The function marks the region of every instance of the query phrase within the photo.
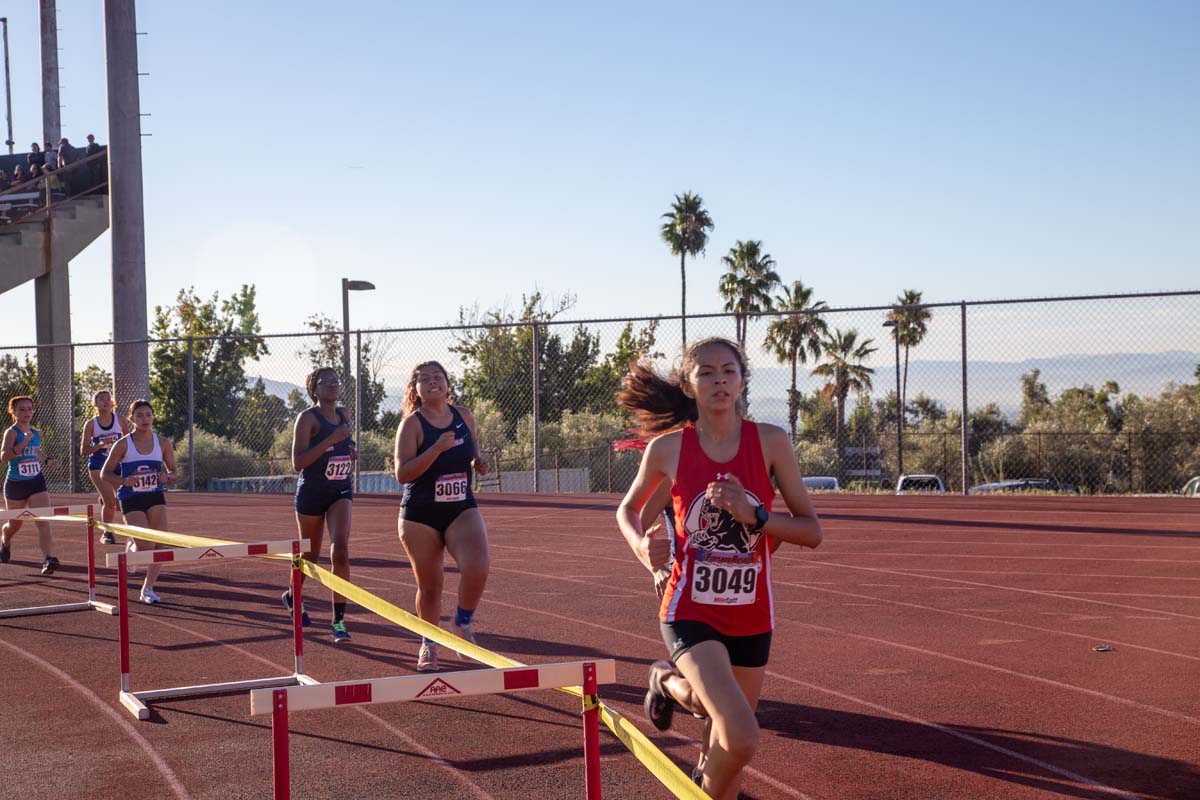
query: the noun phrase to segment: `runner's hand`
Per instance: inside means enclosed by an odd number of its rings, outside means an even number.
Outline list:
[[[660,600],[664,595],[667,584],[672,573],[668,567],[664,566],[655,569],[653,573],[655,590]]]
[[[456,441],[457,437],[454,431],[450,430],[440,435],[435,441],[431,449],[435,450],[439,454],[448,451],[456,446]]]
[[[637,555],[647,569],[651,571],[666,564],[670,558],[670,541],[661,537],[666,527],[660,522],[651,526],[645,533],[638,546]]]
[[[338,444],[351,438],[351,431],[348,424],[343,423],[335,428],[328,438],[329,444]]]
[[[482,476],[487,474],[490,470],[490,464],[482,454],[476,456],[473,462],[473,466],[476,473]]]
[[[756,506],[749,500],[744,487],[735,475],[726,472],[724,480],[711,482],[706,489],[706,496],[710,503],[726,511],[738,521],[748,525],[752,524],[756,521],[755,512]]]

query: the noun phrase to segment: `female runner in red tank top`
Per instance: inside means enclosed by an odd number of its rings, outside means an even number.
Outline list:
[[[618,400],[637,417],[643,435],[672,431],[652,440],[645,451],[638,474],[617,511],[618,526],[641,562],[651,572],[670,558],[670,573],[661,585],[660,629],[672,660],[653,663],[645,706],[648,718],[660,731],[669,728],[675,702],[706,721],[701,760],[692,776],[714,800],[736,799],[743,770],[755,753],[760,733],[754,714],[763,684],[773,628],[773,601],[770,579],[772,550],[784,542],[815,548],[822,539],[821,526],[806,492],[789,437],[780,427],[745,420],[740,403],[747,379],[746,361],[735,343],[717,338],[698,342],[688,349],[678,370],[665,379],[644,364],[634,364]],[[671,543],[643,531],[642,511],[664,482],[670,485],[674,527],[674,558],[669,557]],[[773,511],[776,485],[787,508]]]

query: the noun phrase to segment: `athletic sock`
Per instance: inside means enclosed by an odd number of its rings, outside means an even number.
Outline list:
[[[344,616],[346,605],[345,601],[340,603],[334,602],[333,607],[334,611],[333,620],[335,623],[342,620]]]
[[[455,624],[461,627],[466,627],[470,625],[475,611],[474,609],[470,610],[465,610],[460,606],[458,605],[455,620]]]
[[[436,647],[436,643],[426,637],[421,638],[422,645],[430,647]]]

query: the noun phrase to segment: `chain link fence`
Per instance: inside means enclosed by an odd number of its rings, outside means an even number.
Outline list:
[[[1037,490],[1094,493],[1165,493],[1177,491],[1200,467],[1200,291],[1166,294],[829,309],[815,313],[693,316],[687,319],[689,339],[742,336],[750,367],[748,409],[754,419],[779,425],[791,433],[804,475],[836,477],[843,490],[894,491],[901,474],[936,474],[949,491]],[[357,479],[360,491],[399,491],[393,473],[393,442],[409,377],[416,364],[435,359],[447,368],[458,401],[473,409],[492,472],[478,479],[479,491],[624,492],[636,474],[640,453],[625,446],[631,424],[612,399],[631,357],[651,358],[664,372],[679,360],[682,328],[678,317],[576,321],[548,320],[535,314],[492,318],[490,324],[286,335],[237,336],[150,341],[151,388],[158,428],[176,444],[180,489],[226,492],[291,492],[295,478],[290,457],[294,417],[307,406],[306,377],[318,364],[342,369],[347,344],[351,376],[342,378],[343,402],[351,412],[360,454]],[[79,491],[91,487],[79,442],[94,392],[112,386],[113,343],[0,348],[0,393],[34,395],[46,454],[62,463],[46,472],[52,491]],[[136,398],[118,397],[121,413]]]

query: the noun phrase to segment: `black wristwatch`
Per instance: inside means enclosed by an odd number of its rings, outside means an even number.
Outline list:
[[[764,504],[759,504],[755,509],[755,522],[749,529],[750,533],[755,533],[761,530],[765,525],[769,519],[770,513],[766,508]]]

